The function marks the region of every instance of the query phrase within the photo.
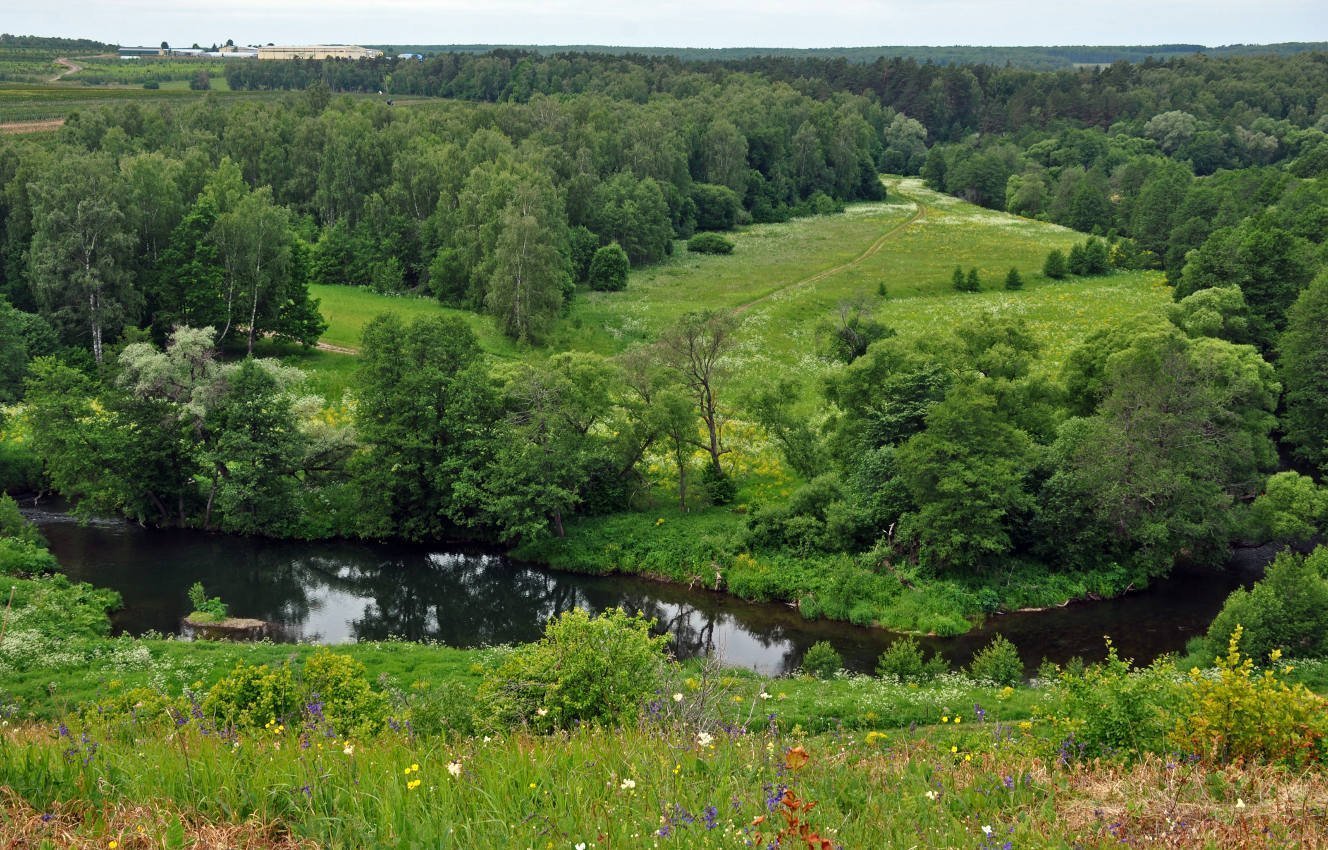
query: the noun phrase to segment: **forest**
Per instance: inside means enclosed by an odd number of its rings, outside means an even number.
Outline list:
[[[1049,72],[883,58],[870,63],[778,56],[692,63],[665,57],[498,52],[407,61],[236,63],[226,70],[231,89],[291,90],[259,100],[142,101],[76,111],[53,135],[0,138],[0,267],[5,488],[57,492],[87,511],[119,514],[139,522],[280,537],[493,540],[560,567],[651,572],[756,598],[796,600],[805,615],[955,632],[982,615],[1060,596],[1112,596],[1166,574],[1178,559],[1217,563],[1234,541],[1310,540],[1328,519],[1320,476],[1328,464],[1324,314],[1328,307],[1328,58],[1323,54],[1193,57]],[[864,283],[861,298],[830,308],[810,350],[816,369],[760,386],[744,377],[743,315],[699,300],[651,333],[605,346],[578,346],[579,302],[633,304],[633,280],[680,252],[725,251],[743,230],[892,200],[880,174],[917,175],[935,192],[1082,233],[1036,268],[1001,272],[1005,289],[1163,274],[1174,304],[1089,328],[1065,355],[1051,352],[1013,308],[972,314],[923,339],[891,324],[886,281]],[[410,320],[388,315],[368,321],[350,354],[303,355],[329,327],[310,286],[429,298],[449,309]],[[788,487],[755,492],[735,440],[759,433]],[[353,377],[320,396],[319,364],[353,356]],[[669,503],[688,532],[646,536]],[[506,341],[497,353],[474,333],[478,314]],[[956,269],[955,300],[984,285]],[[637,549],[606,556],[624,535]]]

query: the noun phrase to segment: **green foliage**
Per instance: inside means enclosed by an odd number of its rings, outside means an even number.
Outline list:
[[[1242,629],[1238,625],[1230,632],[1226,654],[1218,658],[1215,676],[1195,668],[1182,691],[1182,701],[1171,740],[1184,751],[1198,753],[1220,764],[1265,761],[1300,766],[1321,764],[1328,755],[1325,741],[1328,731],[1325,700],[1309,691],[1303,684],[1288,685],[1273,668],[1255,675],[1253,656],[1241,652]],[[1267,656],[1273,665],[1278,664],[1280,652]],[[1282,668],[1281,676],[1291,671],[1289,666]]]
[[[1207,636],[1210,647],[1217,652],[1240,631],[1246,655],[1263,660],[1275,651],[1299,658],[1321,657],[1328,653],[1328,547],[1319,547],[1308,557],[1288,551],[1280,553],[1261,578],[1250,590],[1238,589],[1231,594],[1209,628]]]
[[[301,671],[300,682],[301,695],[307,704],[319,703],[324,717],[342,734],[358,737],[367,737],[383,728],[387,720],[388,702],[384,694],[374,690],[366,676],[366,668],[363,663],[347,655],[323,647],[306,659]]]
[[[200,704],[205,714],[219,724],[244,729],[250,729],[294,722],[301,705],[295,680],[287,666],[280,666],[275,669],[266,664],[253,665],[241,663],[211,687]]]
[[[528,727],[541,731],[572,728],[581,723],[616,725],[633,722],[639,714],[646,698],[656,690],[662,676],[667,636],[654,637],[650,633],[651,621],[640,615],[630,616],[618,608],[594,617],[576,608],[550,620],[540,641],[517,648],[486,674],[477,697],[477,715],[483,725],[496,729]]]
[[[1064,278],[1069,274],[1069,270],[1065,255],[1060,249],[1054,249],[1049,252],[1043,265],[1043,274],[1047,277],[1054,280],[1059,280]]]
[[[630,264],[626,253],[618,244],[615,243],[596,249],[589,267],[587,281],[592,290],[601,291],[621,291],[626,288]]]
[[[1051,694],[1058,729],[1074,744],[1075,754],[1091,758],[1166,752],[1181,697],[1181,688],[1173,667],[1164,661],[1143,669],[1133,668],[1129,660],[1120,659],[1114,646],[1108,638],[1107,657],[1103,662],[1075,670],[1067,670],[1056,678]]]
[[[835,677],[843,667],[843,659],[839,652],[827,641],[818,641],[810,646],[803,657],[801,668],[805,673],[819,679],[829,679]]]
[[[737,494],[737,484],[719,463],[707,463],[702,470],[701,483],[711,504],[719,506],[727,505],[733,502]]]
[[[716,233],[705,232],[697,234],[689,239],[687,243],[687,251],[694,253],[717,255],[724,255],[731,254],[735,248],[733,242]]]
[[[1067,268],[1069,273],[1078,276],[1099,276],[1107,274],[1111,271],[1108,246],[1104,241],[1096,237],[1090,237],[1086,242],[1074,244],[1068,257]],[[1048,264],[1052,263],[1049,255]],[[1054,277],[1049,273],[1047,277]]]
[[[1002,635],[997,634],[989,644],[975,654],[968,668],[968,675],[975,680],[1001,686],[1012,686],[1019,683],[1024,678],[1024,665],[1015,645]]]
[[[1318,275],[1300,294],[1287,312],[1287,326],[1279,341],[1278,372],[1285,389],[1285,411],[1281,421],[1288,442],[1293,448],[1296,456],[1322,470],[1328,470],[1328,346],[1328,273]]]
[[[0,538],[9,539],[38,548],[45,548],[45,540],[35,525],[27,520],[21,513],[16,501],[6,493],[0,493]]]
[[[1254,500],[1250,511],[1251,533],[1261,540],[1290,541],[1304,541],[1322,532],[1328,525],[1328,490],[1318,485],[1311,478],[1287,470],[1270,476],[1262,493]]]
[[[933,681],[939,676],[949,671],[949,665],[939,653],[934,653],[927,658],[915,638],[910,636],[896,639],[879,658],[876,667],[876,675],[883,677],[891,677],[900,682],[920,684]]]
[[[1004,288],[1009,291],[1016,291],[1023,288],[1023,279],[1017,268],[1012,267],[1006,275],[1004,283]]]
[[[33,577],[55,572],[59,566],[55,558],[45,547],[44,541],[39,543],[14,537],[0,537],[0,576],[21,577]]]
[[[727,186],[701,183],[694,183],[691,192],[691,198],[696,206],[696,228],[701,231],[722,231],[731,230],[737,224],[741,203],[737,193]]]
[[[228,606],[218,597],[208,597],[201,582],[196,582],[188,589],[188,595],[192,608],[191,619],[200,622],[218,622],[226,620],[229,614]]]

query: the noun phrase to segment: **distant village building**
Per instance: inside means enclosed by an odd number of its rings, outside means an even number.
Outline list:
[[[382,51],[353,45],[307,45],[303,46],[259,46],[258,51],[258,60],[324,59],[352,59],[377,58],[383,55]]]

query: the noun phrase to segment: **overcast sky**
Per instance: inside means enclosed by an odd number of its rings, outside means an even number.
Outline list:
[[[1328,40],[1328,0],[1100,0],[1091,3],[1066,0],[653,0],[230,0],[0,0],[0,29],[11,33],[84,37],[120,44],[208,44],[232,38],[238,43],[517,44],[602,44],[648,46],[780,46],[1137,44],[1194,43],[1210,45]]]

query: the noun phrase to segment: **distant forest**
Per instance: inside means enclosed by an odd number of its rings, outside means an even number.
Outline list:
[[[802,59],[839,60],[867,64],[882,59],[905,59],[942,64],[981,64],[1039,70],[1067,69],[1080,65],[1106,65],[1118,61],[1138,62],[1203,54],[1216,57],[1270,54],[1284,55],[1328,49],[1328,42],[1288,42],[1268,45],[1239,44],[1210,47],[1199,44],[1035,46],[882,46],[815,48],[756,47],[699,48],[685,47],[646,47],[591,45],[505,45],[483,44],[417,45],[374,45],[389,55],[416,53],[427,56],[446,53],[481,54],[498,50],[528,52],[546,56],[564,53],[585,53],[621,56],[631,55],[673,58],[684,62],[733,61],[767,57]]]

